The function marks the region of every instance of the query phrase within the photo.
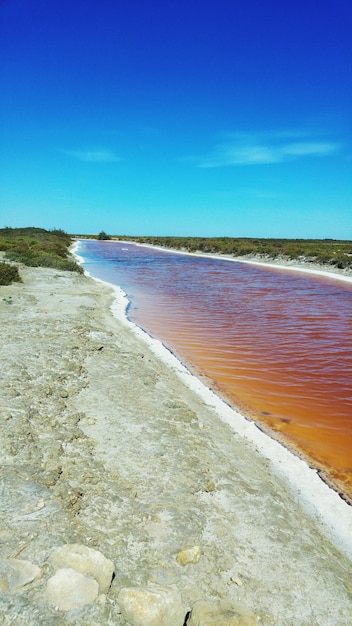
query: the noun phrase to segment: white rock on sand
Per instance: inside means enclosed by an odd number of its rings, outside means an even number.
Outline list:
[[[122,613],[127,622],[132,626],[183,626],[185,620],[186,612],[179,592],[173,588],[156,585],[152,587],[130,588],[124,588],[119,592],[118,601]]]
[[[59,547],[52,552],[48,561],[55,569],[66,568],[71,568],[82,574],[93,577],[98,583],[100,593],[107,593],[109,589],[114,571],[114,565],[111,560],[105,558],[103,554],[97,550],[88,547],[83,545],[75,544],[69,544]]]
[[[58,569],[54,576],[50,577],[47,583],[47,599],[49,603],[59,610],[64,611],[68,611],[76,609],[81,609],[87,605],[93,604],[98,595],[99,588],[98,584],[95,580],[84,575],[71,568]]]

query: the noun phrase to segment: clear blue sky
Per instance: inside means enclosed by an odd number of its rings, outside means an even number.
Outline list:
[[[71,233],[94,233],[104,230],[110,234],[291,237],[330,237],[352,240],[352,0],[0,0],[0,79],[1,83],[0,226],[34,226],[62,228]]]

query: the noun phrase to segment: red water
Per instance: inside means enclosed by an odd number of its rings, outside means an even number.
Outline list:
[[[121,286],[128,294],[132,302],[129,312],[130,318],[164,343],[195,372],[243,413],[268,428],[285,444],[307,458],[337,489],[352,499],[352,284],[297,272],[248,265],[227,261],[179,255],[142,247],[111,242],[99,245],[79,252],[86,258],[92,259],[86,267],[92,274]]]

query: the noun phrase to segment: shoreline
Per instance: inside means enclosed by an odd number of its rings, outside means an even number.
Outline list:
[[[246,257],[242,256],[236,257],[223,254],[218,254],[207,252],[189,252],[186,250],[178,250],[175,248],[165,248],[161,246],[157,246],[147,243],[140,243],[131,239],[126,241],[122,239],[112,238],[103,242],[106,243],[116,243],[131,244],[147,248],[154,248],[163,252],[171,252],[174,254],[182,254],[186,256],[193,256],[219,260],[220,261],[229,261],[237,263],[247,263],[264,267],[270,267],[277,270],[301,272],[345,282],[352,283],[352,270],[341,270],[330,265],[323,265],[308,261],[303,261],[297,262],[292,259],[283,259],[279,257],[275,258],[269,257],[265,259],[259,255],[250,255]],[[72,251],[76,245],[80,241],[99,241],[95,238],[86,237],[81,240],[78,237],[71,247]]]
[[[249,439],[266,458],[271,462],[275,472],[286,480],[295,497],[298,497],[306,511],[323,530],[324,534],[352,560],[352,505],[337,489],[321,476],[319,470],[311,467],[308,458],[286,445],[268,429],[242,414],[232,405],[204,383],[164,344],[128,318],[129,299],[124,291],[120,287],[94,277],[85,270],[85,274],[99,283],[109,286],[113,291],[115,299],[111,307],[112,314],[146,344],[165,365],[175,371],[181,380],[204,401],[207,406],[214,410],[217,416],[231,427],[235,433]],[[72,250],[80,265],[84,263],[84,259]]]
[[[189,251],[163,247],[131,240],[122,240],[113,238],[107,241],[125,244],[132,244],[137,246],[154,248],[164,252],[168,252],[183,255],[209,258],[256,265],[266,267],[270,267],[275,269],[301,272],[350,283],[352,283],[352,270],[340,270],[332,266],[306,261],[297,262],[294,260],[283,259],[279,257],[275,258],[268,257],[265,259],[259,255],[244,257],[237,257],[212,253],[194,252]],[[72,245],[71,248],[72,252],[76,244],[81,241],[78,237]],[[88,237],[81,240],[98,241],[97,239]]]
[[[205,258],[212,258],[260,266],[264,268],[269,267],[283,272],[290,271],[308,274],[319,277],[343,282],[352,283],[352,271],[339,270],[326,266],[303,261],[298,264],[294,261],[268,258],[265,260],[259,257],[251,257],[245,258],[199,252],[190,252],[133,241],[116,240],[116,241],[125,245],[131,243],[136,246],[154,248],[162,252]],[[350,506],[352,506],[351,494],[345,492],[343,483],[330,477],[329,468],[319,466],[311,457],[292,441],[272,429],[253,415],[241,413],[241,409],[231,402],[224,394],[217,390],[210,380],[206,385],[226,404],[242,415],[247,420],[254,422],[258,429],[287,449],[290,453],[304,461],[312,470],[316,472],[322,481]],[[189,365],[179,357],[175,355],[187,369]],[[172,347],[164,346],[174,355]],[[199,377],[199,373],[195,369],[194,376]],[[141,328],[148,334],[148,330]]]
[[[311,274],[345,282],[352,283],[352,270],[347,273],[343,270],[339,270],[330,266],[326,266],[309,262],[305,262],[297,263],[293,260],[289,260],[269,258],[265,260],[258,255],[251,257],[237,257],[226,255],[208,253],[183,251],[170,248],[164,248],[160,246],[154,246],[150,244],[139,243],[135,241],[127,242],[119,240],[114,240],[123,243],[133,243],[134,245],[146,247],[155,248],[161,251],[192,256],[208,258],[214,258],[220,260],[224,260],[267,267],[285,271],[293,271]]]
[[[265,268],[267,267],[281,271],[289,271],[308,274],[324,278],[348,283],[352,283],[352,270],[340,270],[331,266],[321,265],[313,262],[303,261],[298,262],[281,258],[274,259],[269,257],[264,259],[259,255],[250,255],[246,258],[226,255],[199,252],[189,252],[155,246],[148,244],[133,242],[136,245],[147,247],[156,248],[161,251],[169,252],[191,256],[210,258],[259,266]],[[320,478],[327,486],[338,494],[348,505],[352,507],[352,503],[351,496],[343,492],[343,486],[336,484],[330,479],[328,471],[324,468],[321,469],[310,466],[315,462],[310,457],[296,446],[290,440],[286,440],[275,431],[273,431],[263,422],[257,421],[255,417],[243,414],[244,418],[254,422],[258,429],[285,448],[292,454],[305,462]],[[220,397],[225,403],[229,403],[234,410],[238,411],[237,407],[233,405],[224,397],[220,395]],[[212,390],[217,394],[216,388]]]
[[[162,252],[169,252],[184,255],[217,259],[256,265],[284,271],[291,271],[312,274],[324,278],[352,283],[352,273],[346,275],[344,269],[339,272],[325,266],[308,263],[302,263],[298,265],[293,262],[269,259],[265,260],[254,258],[247,259],[201,252],[189,252],[141,243],[133,241],[129,242],[119,240],[112,240],[127,245],[131,243],[137,246],[157,249]],[[331,479],[328,468],[315,466],[315,460],[298,447],[288,438],[282,436],[253,415],[242,413],[240,408],[233,403],[213,385],[211,379],[203,384],[208,388],[227,405],[249,422],[253,422],[259,430],[307,464],[312,471],[316,472],[322,482],[326,484],[328,488],[336,492],[339,497],[350,506],[352,506],[351,496],[344,492],[344,485]],[[173,352],[172,346],[161,345],[180,361],[181,365],[188,369],[188,364]],[[196,378],[203,378],[195,369],[192,373]],[[126,299],[126,316],[129,320],[128,314],[129,300]],[[79,239],[73,246],[72,251],[79,245]],[[148,329],[142,328],[142,331],[149,335]],[[79,263],[83,263],[84,259],[80,256]]]
[[[37,626],[38,622],[54,626],[58,620],[80,626],[92,623],[126,626],[119,604],[122,588],[171,590],[180,594],[185,617],[200,601],[210,602],[220,617],[222,602],[252,615],[250,624],[300,626],[317,623],[323,626],[350,626],[351,551],[343,538],[352,510],[329,494],[330,509],[324,522],[302,506],[305,485],[291,485],[286,478],[287,451],[239,416],[234,430],[232,409],[223,403],[160,344],[126,320],[124,293],[86,276],[48,269],[20,267],[23,282],[1,288],[0,309],[3,332],[0,361],[5,381],[0,391],[2,460],[0,470],[2,488],[2,525],[0,531],[0,616],[21,626]],[[50,556],[56,548],[74,544],[99,551],[114,564],[115,576],[109,589],[94,602],[71,612],[51,605],[47,587],[56,571]],[[341,516],[333,540],[326,538],[335,529],[326,527],[343,504],[347,517]],[[275,449],[277,469],[259,447],[269,445]]]

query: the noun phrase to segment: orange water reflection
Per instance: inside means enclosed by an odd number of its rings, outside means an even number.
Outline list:
[[[120,285],[133,301],[128,315],[137,323],[168,346],[200,376],[242,412],[268,428],[284,443],[306,457],[339,490],[352,497],[352,285],[308,275],[215,260],[177,255],[129,245],[127,251],[115,244],[103,248],[104,262],[115,263],[113,272],[109,277],[104,266],[105,279]]]
[[[137,312],[131,317],[139,324],[158,337],[199,375],[244,414],[274,431],[280,441],[305,457],[326,474],[324,478],[331,481],[337,489],[352,498],[352,436],[351,413],[346,413],[351,400],[350,390],[341,388],[338,394],[329,380],[316,379],[308,359],[301,358],[297,347],[295,356],[305,361],[293,378],[287,370],[280,354],[276,357],[278,350],[269,344],[271,362],[260,363],[262,346],[260,350],[237,345],[231,346],[219,343],[219,337],[213,345],[211,334],[197,332],[197,342],[193,343],[193,329],[185,317],[175,333],[162,315],[146,316]],[[310,368],[310,376],[304,376],[306,368]],[[204,340],[204,347],[200,348],[198,343]],[[291,343],[292,350],[296,347]]]

